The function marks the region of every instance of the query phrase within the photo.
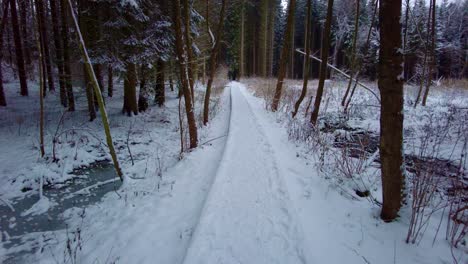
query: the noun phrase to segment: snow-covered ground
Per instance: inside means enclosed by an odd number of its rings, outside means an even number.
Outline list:
[[[331,180],[333,171],[317,164],[326,163],[333,164],[331,160],[324,161],[305,144],[291,140],[291,121],[284,116],[290,111],[284,107],[278,114],[265,111],[265,99],[256,97],[241,83],[231,82],[220,96],[218,113],[207,127],[202,128],[201,146],[179,160],[177,101],[174,94],[168,93],[169,100],[164,108],[152,107],[149,112],[130,118],[120,115],[120,100],[108,99],[107,103],[119,156],[128,179],[118,191],[109,193],[98,203],[85,209],[67,210],[69,229],[60,231],[30,234],[24,237],[24,244],[16,248],[0,247],[0,258],[26,247],[33,247],[35,251],[24,256],[23,263],[315,263],[454,263],[449,244],[441,234],[432,242],[438,222],[433,220],[428,227],[424,238],[418,245],[405,243],[408,221],[408,210],[404,209],[399,221],[384,224],[379,217],[379,206],[364,199],[343,195],[343,190],[353,190],[346,186],[341,188]],[[59,181],[72,176],[67,174],[74,167],[107,157],[105,150],[96,138],[102,138],[99,122],[87,123],[83,96],[80,111],[67,119],[61,131],[65,131],[57,151],[60,158],[59,164],[40,160],[37,149],[37,127],[26,124],[37,124],[37,106],[24,107],[34,102],[34,94],[27,99],[9,95],[10,102],[15,102],[14,106],[0,110],[1,133],[0,172],[1,198],[5,200],[23,195],[22,188],[29,187],[36,191],[42,175],[47,182]],[[378,115],[362,110],[358,114],[362,117],[350,120],[353,126],[378,131]],[[47,142],[51,142],[62,111],[57,107],[56,112],[49,109]],[[332,118],[338,111],[337,100],[325,100],[325,108]],[[460,263],[468,263],[467,252],[455,249],[454,254]],[[467,107],[467,98],[465,93],[451,100],[461,107]],[[135,163],[132,167],[126,142],[128,134],[133,142],[130,146]],[[357,101],[368,105],[370,100],[358,92]],[[375,186],[374,196],[379,199],[379,190]],[[409,114],[409,120],[423,117]],[[49,156],[51,152],[51,144],[46,144]],[[2,229],[2,244],[7,239]],[[284,98],[287,102],[291,96],[286,93]],[[335,91],[337,99],[342,91]],[[445,100],[438,109],[444,109]],[[47,100],[58,100],[50,96]],[[256,84],[248,81],[250,87]],[[443,110],[437,112],[442,116]]]

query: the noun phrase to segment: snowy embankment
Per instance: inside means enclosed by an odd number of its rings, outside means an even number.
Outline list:
[[[358,90],[353,105],[348,114],[344,116],[340,103],[347,83],[338,81],[328,81],[324,96],[321,117],[320,133],[312,132],[307,117],[303,117],[310,99],[304,101],[296,119],[291,119],[291,107],[297,98],[301,88],[300,82],[288,81],[280,110],[274,114],[264,110],[270,106],[274,80],[246,79],[248,85],[259,98],[246,96],[256,108],[254,112],[264,116],[266,131],[283,164],[289,164],[284,175],[301,219],[310,258],[318,263],[429,263],[453,263],[455,258],[461,263],[466,263],[468,259],[466,244],[460,243],[459,249],[453,248],[453,257],[449,241],[446,237],[447,211],[436,208],[442,205],[441,198],[452,199],[450,188],[458,169],[461,154],[466,150],[462,142],[467,133],[464,129],[468,105],[467,92],[462,89],[446,89],[435,87],[428,101],[429,107],[411,107],[413,87],[406,88],[407,98],[405,109],[405,152],[410,162],[414,158],[423,158],[407,165],[408,189],[415,177],[412,172],[421,161],[424,168],[440,167],[441,171],[436,171],[437,195],[425,211],[423,230],[418,236],[415,244],[405,242],[409,226],[413,193],[409,192],[408,203],[402,209],[396,222],[385,224],[380,219],[381,187],[378,156],[378,135],[379,125],[378,102],[365,91]],[[424,154],[441,164],[424,163]],[[315,95],[316,83],[312,82],[308,97]],[[460,180],[466,182],[461,169]],[[370,190],[367,194],[358,191]],[[425,153],[421,146],[425,146]]]
[[[58,217],[69,220],[69,230],[31,233],[20,237],[10,237],[8,233],[10,227],[17,226],[17,219],[2,219],[0,253],[0,261],[7,259],[14,253],[16,262],[19,256],[33,252],[24,262],[40,260],[46,263],[70,260],[70,252],[65,252],[64,248],[73,236],[79,233],[87,240],[87,223],[92,222],[99,226],[103,222],[95,221],[103,217],[102,213],[109,215],[108,223],[113,221],[112,216],[119,213],[126,215],[135,213],[130,210],[139,201],[151,197],[147,203],[158,204],[162,197],[171,197],[176,190],[175,185],[179,175],[192,175],[192,170],[176,173],[166,173],[179,162],[180,152],[177,91],[166,91],[166,102],[164,107],[153,106],[146,112],[134,117],[128,117],[121,114],[122,94],[123,88],[119,82],[112,98],[106,97],[106,106],[111,122],[111,130],[116,147],[117,153],[127,179],[122,189],[117,192],[113,191],[107,194],[102,203],[85,209],[75,208],[69,209]],[[61,123],[60,119],[65,110],[59,105],[58,93],[51,93],[47,95],[45,112],[46,120],[46,159],[40,158],[38,147],[38,125],[39,108],[37,87],[31,82],[30,97],[21,97],[16,94],[16,83],[9,83],[7,87],[7,97],[10,103],[8,107],[0,109],[0,127],[2,148],[6,149],[0,155],[0,202],[6,202],[15,210],[15,201],[27,196],[29,200],[38,193],[41,182],[61,186],[63,181],[77,177],[73,172],[73,169],[88,165],[98,160],[109,159],[104,141],[104,135],[99,118],[92,122],[87,121],[86,98],[82,89],[75,89],[77,111],[73,113],[65,113]],[[190,200],[199,201],[198,195],[203,195],[210,179],[203,178],[189,183],[200,188],[181,187],[181,192],[194,194],[183,199],[190,199],[181,203],[197,212],[196,206]],[[224,133],[224,121],[218,121],[219,125],[214,125],[200,130],[200,141],[203,143]],[[209,162],[202,164],[192,159],[191,154],[184,158],[184,162],[194,164],[193,168],[200,172],[209,167]],[[94,251],[93,247],[87,247],[85,242],[80,239],[73,244],[77,248],[79,244],[91,259],[102,259],[86,250]],[[218,144],[223,141],[218,139],[204,144],[201,148],[214,152]],[[214,117],[219,108],[219,96],[216,88],[211,111]],[[181,229],[177,236],[177,244],[180,236],[186,238],[190,232],[189,228]],[[54,138],[58,141],[55,148],[58,163],[51,160]],[[40,203],[30,208],[38,207],[48,215],[47,211],[50,207]],[[203,94],[197,91],[196,104],[202,105]],[[81,191],[95,192],[91,185]],[[47,197],[53,203],[58,197]],[[106,182],[98,182],[92,186],[98,186]],[[104,229],[113,234],[116,230]],[[213,154],[210,158],[216,158],[219,154]],[[164,209],[162,215],[172,209]],[[53,223],[65,220],[53,219]],[[56,226],[51,226],[50,230],[57,230]],[[107,257],[110,251],[101,253]],[[118,216],[127,221],[129,217]],[[80,258],[86,254],[76,253]],[[144,212],[146,207],[138,208]],[[88,215],[97,217],[92,220]],[[91,227],[89,232],[96,232]],[[213,127],[214,136],[210,131]],[[221,120],[229,119],[224,116]],[[77,193],[66,196],[73,196]]]

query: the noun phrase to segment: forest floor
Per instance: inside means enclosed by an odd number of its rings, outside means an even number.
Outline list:
[[[106,194],[101,201],[83,208],[68,209],[64,214],[68,227],[64,230],[31,233],[22,237],[20,245],[8,245],[8,228],[16,222],[10,218],[7,226],[2,222],[2,244],[0,248],[0,259],[10,264],[9,255],[24,252],[16,261],[29,263],[296,263],[454,263],[449,244],[441,233],[436,237],[438,220],[433,221],[428,227],[424,238],[417,244],[408,244],[404,242],[408,226],[408,212],[403,209],[401,219],[392,223],[383,223],[379,217],[379,206],[368,199],[346,194],[355,188],[350,181],[332,182],[336,173],[316,164],[331,162],[333,154],[320,155],[298,141],[299,125],[284,117],[289,111],[287,102],[278,114],[265,111],[269,99],[258,80],[247,80],[248,88],[242,83],[232,82],[215,98],[213,110],[216,114],[209,126],[201,129],[201,146],[179,160],[178,101],[174,94],[168,93],[168,101],[163,109],[153,107],[147,112],[131,119],[120,114],[120,101],[108,99],[108,108],[119,156],[128,180],[117,190]],[[37,127],[25,124],[37,124],[37,107],[25,107],[32,100],[16,97],[14,106],[1,111],[1,123],[0,190],[2,200],[11,201],[37,191],[39,182],[62,182],[71,177],[74,168],[107,158],[101,135],[99,122],[86,123],[86,111],[83,97],[79,117],[66,117],[64,124],[56,128],[62,114],[59,107],[48,115],[49,127],[46,140],[51,143],[59,130],[61,144],[56,148],[60,161],[56,163],[39,159],[37,148]],[[348,121],[355,129],[363,127],[370,131],[378,129],[378,116],[371,113],[359,113],[363,118]],[[464,249],[452,251],[461,264],[468,261],[467,253]],[[375,197],[379,196],[378,182],[373,178],[367,181]],[[333,91],[325,100],[325,109],[334,109]],[[458,106],[465,107],[467,96],[453,100]],[[343,128],[333,130],[334,136],[342,134],[352,140]],[[340,120],[332,111],[325,110],[333,120]],[[38,215],[51,209],[39,207]],[[52,144],[47,144],[47,153],[51,153]],[[418,116],[409,114],[409,119],[417,120]],[[365,98],[358,93],[358,103]],[[285,93],[286,102],[293,96]],[[457,156],[459,150],[449,152]],[[433,219],[440,219],[436,213]]]

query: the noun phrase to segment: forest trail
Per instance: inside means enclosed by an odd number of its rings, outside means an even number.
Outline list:
[[[223,156],[216,174],[215,179],[207,199],[183,263],[306,263],[302,248],[301,231],[285,184],[279,169],[272,146],[269,142],[264,130],[246,98],[244,85],[233,81],[230,85],[232,108],[229,132]]]

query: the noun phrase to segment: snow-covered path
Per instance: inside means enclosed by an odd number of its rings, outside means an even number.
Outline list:
[[[284,182],[280,175],[275,155],[262,127],[258,121],[243,93],[244,86],[239,83],[231,83],[230,87],[231,91],[232,109],[229,132],[224,153],[217,172],[215,181],[210,191],[192,240],[183,263],[306,263],[302,247],[301,230]]]

